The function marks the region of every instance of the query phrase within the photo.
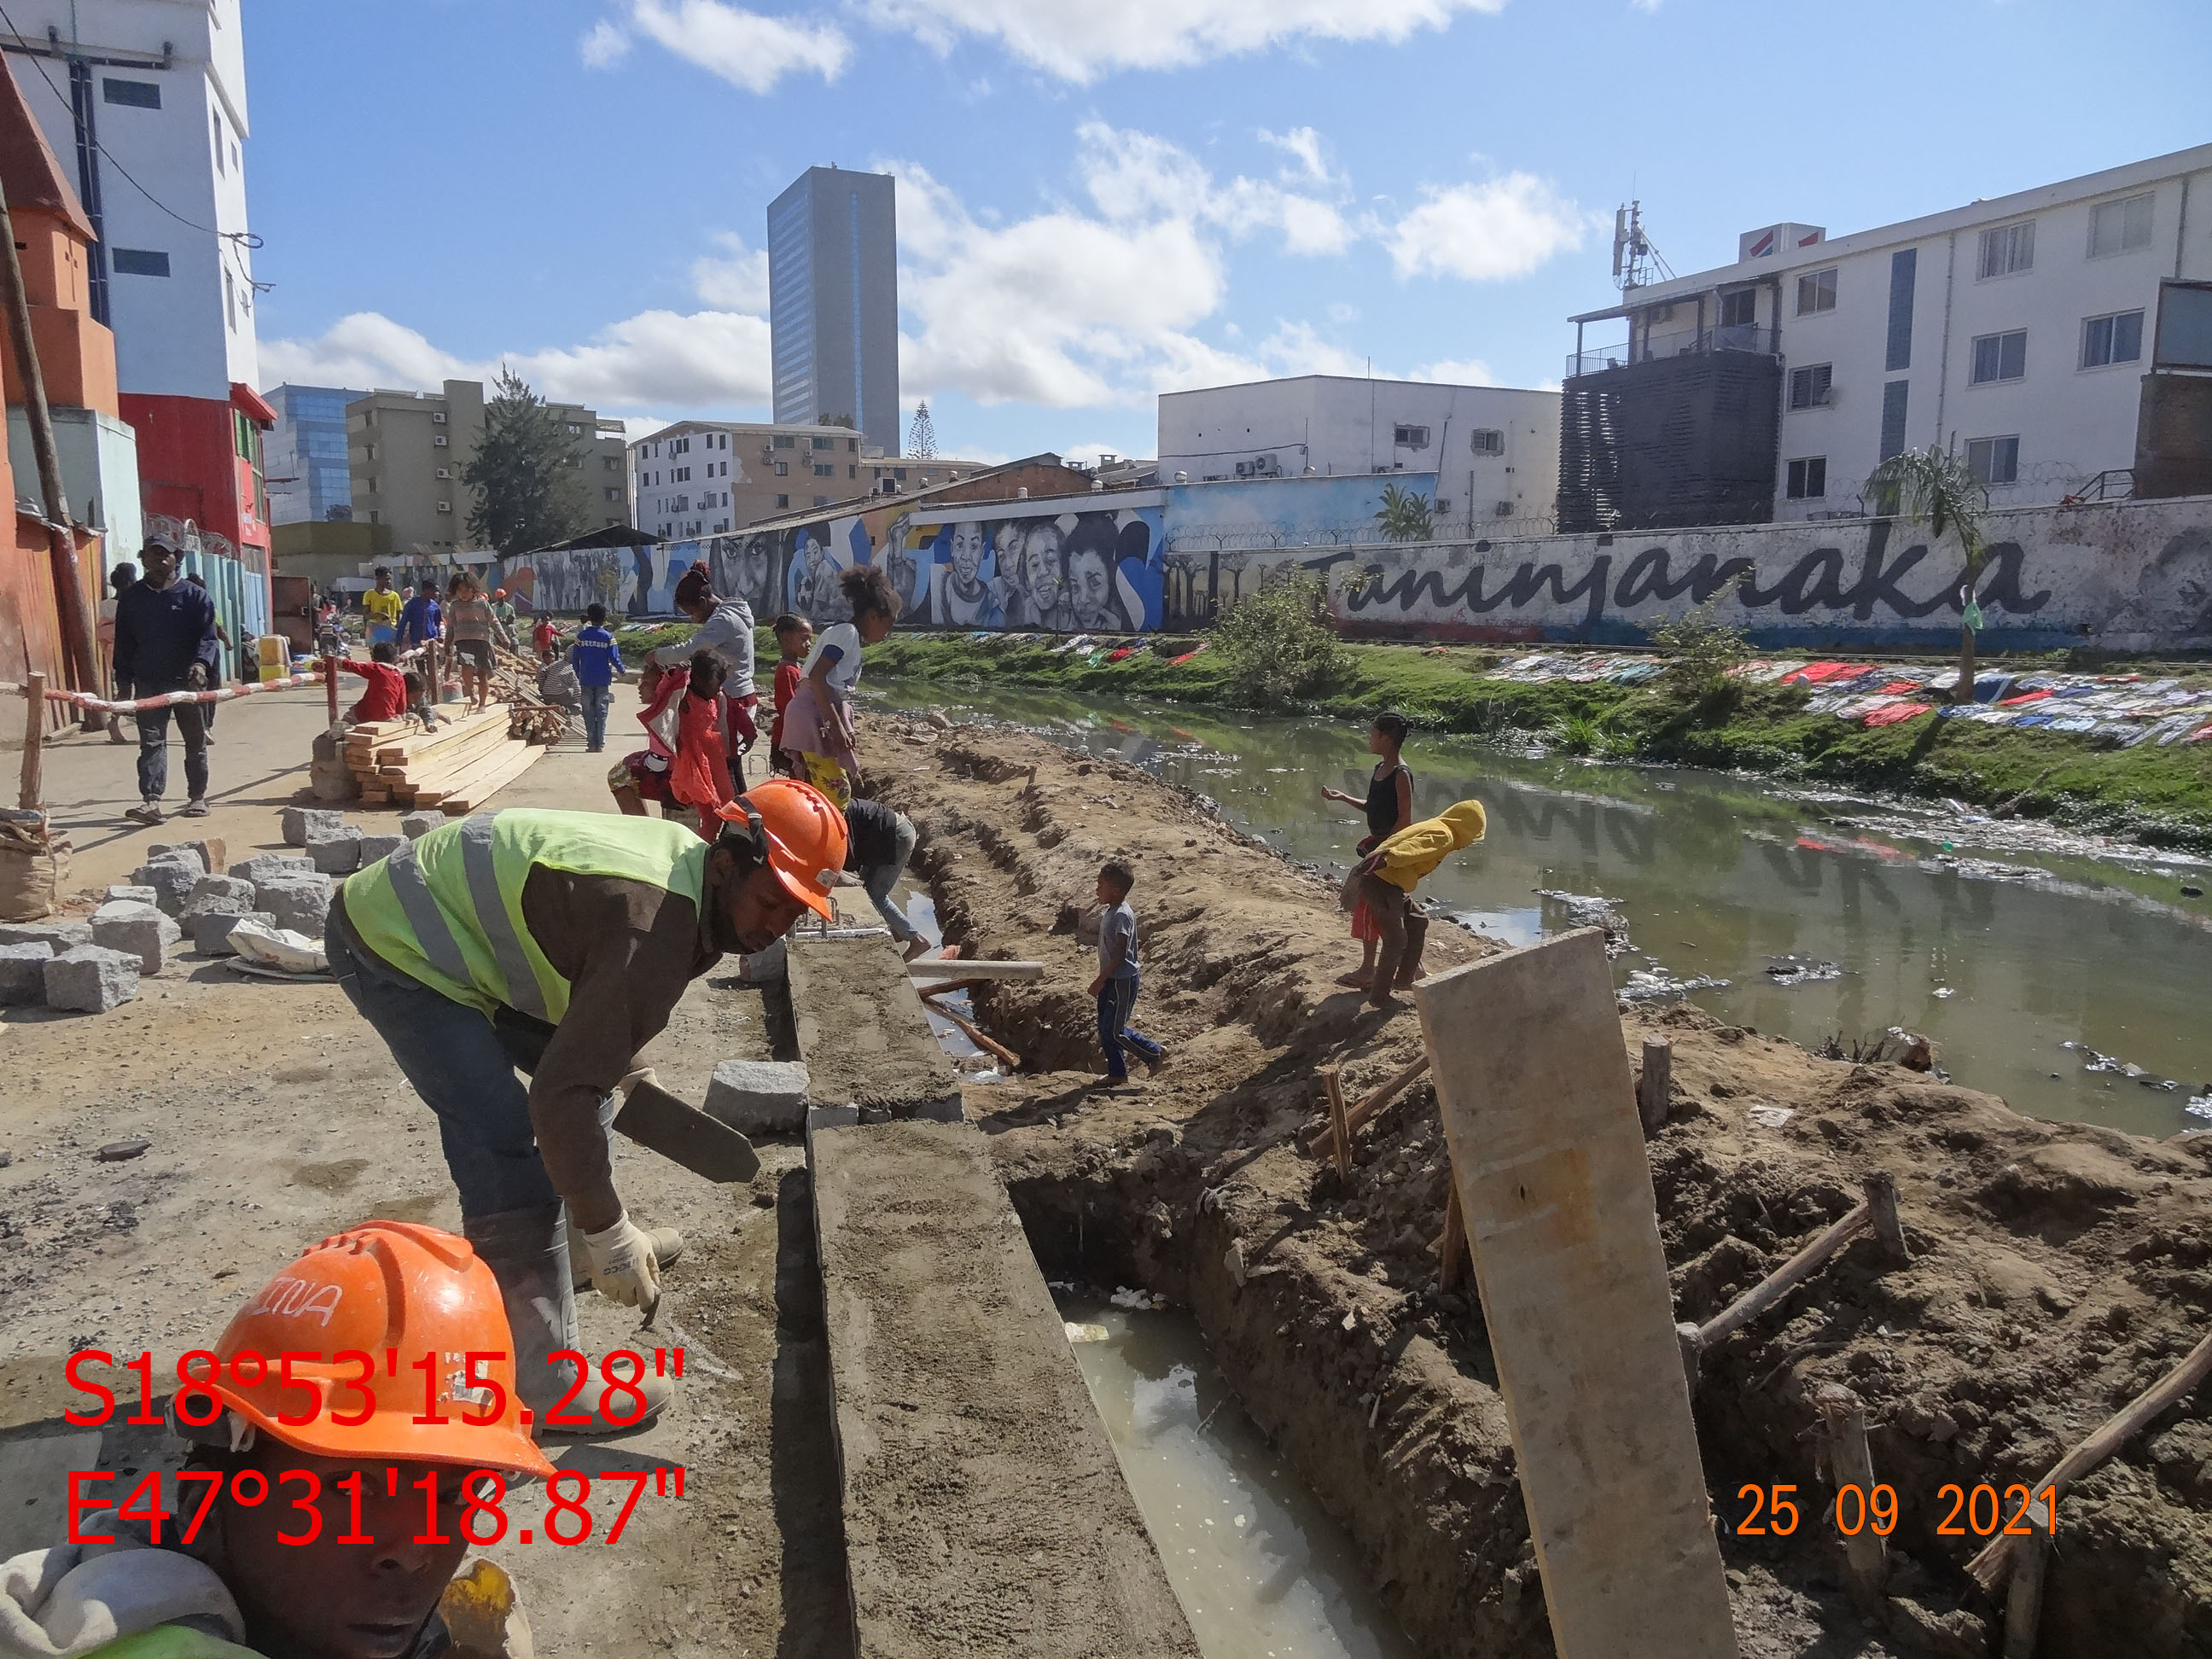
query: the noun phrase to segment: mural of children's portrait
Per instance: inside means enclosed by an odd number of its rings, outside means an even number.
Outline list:
[[[744,599],[757,618],[771,617],[784,607],[778,599],[778,535],[744,535],[717,538],[711,543],[708,558],[715,593]]]
[[[940,530],[932,547],[933,598],[929,617],[941,624],[969,629],[999,629],[1005,622],[997,561],[991,544],[991,526],[978,520],[948,526]]]
[[[1128,632],[1131,627],[1116,590],[1119,538],[1109,514],[1082,514],[1062,544],[1065,604],[1075,628],[1086,632]]]
[[[1072,611],[1066,602],[1065,532],[1057,520],[1040,519],[1022,523],[1018,558],[1013,572],[1013,588],[1006,604],[1006,625],[1012,628],[1071,632],[1075,627]]]
[[[910,514],[901,514],[890,523],[876,546],[872,561],[882,568],[902,602],[901,618],[919,620],[926,617],[928,593],[925,572],[928,568],[912,544],[915,532]]]
[[[837,590],[836,580],[844,565],[831,559],[829,526],[810,526],[798,531],[787,583],[787,607],[809,617],[818,627],[849,619],[849,609]]]

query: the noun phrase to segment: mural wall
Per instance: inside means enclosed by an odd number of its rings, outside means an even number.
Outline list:
[[[594,599],[629,617],[672,615],[673,583],[695,559],[708,563],[717,592],[745,598],[762,623],[788,609],[822,623],[847,619],[836,578],[856,564],[879,564],[903,599],[902,627],[1091,633],[1188,632],[1287,568],[1328,573],[1346,632],[1376,637],[1639,643],[1649,626],[1710,600],[1763,646],[1941,646],[1956,640],[1964,606],[1960,556],[1900,520],[1850,520],[1660,532],[1405,544],[1282,540],[1273,546],[1237,545],[1227,528],[1310,481],[1284,481],[918,509],[910,501],[793,527],[629,550],[564,554],[501,563],[494,575],[524,606],[573,615]],[[2034,649],[2091,641],[2118,651],[2212,648],[2212,498],[2009,509],[1990,516],[1990,550],[1975,592],[1990,645]],[[1322,481],[1377,489],[1379,480]]]
[[[1650,626],[1708,601],[1763,646],[1943,646],[1957,641],[1964,611],[1963,563],[1953,545],[1932,549],[1924,531],[1899,520],[1853,520],[1720,529],[1219,555],[1216,578],[1224,603],[1284,568],[1328,571],[1346,631],[1376,637],[1636,643]],[[2021,508],[1990,515],[1988,554],[1975,586],[1984,643],[1998,648],[2047,648],[2089,642],[2122,651],[2212,648],[2212,498]]]

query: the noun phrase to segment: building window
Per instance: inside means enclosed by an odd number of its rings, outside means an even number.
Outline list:
[[[819,477],[834,477],[835,469],[832,464],[815,464],[811,469],[813,476]]]
[[[158,83],[103,77],[102,88],[104,101],[109,104],[153,109],[161,108],[161,88]]]
[[[1838,271],[1834,267],[1802,275],[1797,278],[1796,307],[1796,315],[1802,316],[1833,311],[1836,302]]]
[[[1504,447],[1504,432],[1501,429],[1481,428],[1474,430],[1471,435],[1470,444],[1472,453],[1502,456]]]
[[[2030,221],[1984,231],[1980,234],[1977,279],[1984,280],[2028,270],[2033,266],[2034,222]]]
[[[604,470],[610,471],[617,471],[623,469],[623,458],[616,456],[604,457]]]
[[[1978,337],[1973,339],[1970,382],[1976,385],[2020,380],[2025,375],[2026,331],[2014,331],[2004,333]]]
[[[787,509],[789,506],[789,496],[786,494],[777,494],[775,498],[775,507],[778,509]]]
[[[1832,364],[1822,363],[1798,368],[1791,371],[1790,381],[1790,407],[1794,410],[1828,406],[1832,400]]]
[[[233,275],[227,268],[224,272],[227,328],[234,332],[237,325],[234,283]]]
[[[1755,289],[1746,288],[1721,295],[1719,307],[1719,325],[1723,327],[1747,326],[1755,324],[1757,295]]]
[[[2140,360],[2144,313],[2138,310],[2084,319],[2080,367],[2086,368]]]
[[[855,438],[847,440],[846,444],[848,453],[857,453],[858,441]]]
[[[1787,498],[1792,500],[1821,499],[1825,497],[1826,473],[1826,457],[1812,457],[1789,460],[1787,464]]]
[[[790,434],[772,434],[771,446],[775,448],[791,448],[796,446],[796,436]]]
[[[1426,426],[1397,425],[1394,427],[1394,447],[1419,450],[1428,447],[1430,433]]]
[[[619,502],[623,498],[623,492],[619,488],[609,487],[604,490],[605,499],[610,502]]]
[[[2148,247],[2152,240],[2154,193],[2146,192],[2097,205],[2092,211],[2088,254],[2092,259]]]
[[[833,438],[820,436],[811,438],[811,447],[817,450],[829,450],[835,448],[836,441]]]
[[[219,175],[225,172],[223,131],[220,112],[211,112],[211,118],[216,169]]]
[[[829,501],[829,497],[822,495],[817,495],[812,497],[811,506],[819,507],[827,505]]]
[[[111,267],[116,274],[166,277],[171,275],[169,256],[167,252],[116,247],[111,250]]]
[[[857,479],[857,464],[848,465],[848,477]]]
[[[780,477],[787,475],[789,471],[789,463],[780,460],[775,463],[774,471],[775,475]]]
[[[1967,467],[1973,478],[1984,485],[2011,484],[2016,481],[2019,441],[2017,434],[1970,440],[1966,447]]]

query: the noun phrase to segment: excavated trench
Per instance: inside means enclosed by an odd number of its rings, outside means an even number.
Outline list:
[[[975,1000],[984,1026],[1026,1057],[1022,1073],[969,1093],[1038,1260],[1052,1279],[1145,1285],[1186,1308],[1249,1415],[1357,1545],[1375,1592],[1421,1652],[1510,1659],[1552,1652],[1543,1597],[1479,1307],[1440,1288],[1434,1250],[1449,1181],[1431,1091],[1419,1085],[1373,1121],[1348,1180],[1295,1149],[1315,1107],[1318,1065],[1340,1064],[1354,1094],[1396,1069],[1419,1041],[1409,1015],[1378,1024],[1332,988],[1341,923],[1321,886],[1141,773],[1004,732],[933,734],[908,726],[882,737],[884,793],[922,830],[917,865],[950,938],[980,953],[1045,960],[1042,984],[993,986]],[[2188,1349],[2212,1303],[2208,1149],[2021,1119],[1996,1100],[1889,1066],[1850,1066],[1680,1007],[1628,1016],[1626,1041],[1665,1034],[1676,1046],[1674,1118],[1652,1142],[1654,1187],[1680,1318],[1708,1318],[1856,1203],[1863,1175],[1885,1169],[1899,1181],[1914,1263],[1890,1268],[1865,1241],[1707,1358],[1696,1409],[1743,1652],[1985,1652],[1998,1613],[1960,1571],[1984,1540],[1938,1535],[1942,1485],[2030,1480]],[[2071,1495],[2045,1601],[2045,1659],[2129,1650],[2176,1659],[2212,1650],[2212,1427],[2189,1408],[2170,1413]],[[1110,850],[1138,860],[1147,980],[1140,1023],[1175,1047],[1170,1066],[1133,1097],[1097,1094],[1076,916],[1099,857]],[[1877,1628],[1850,1611],[1815,1457],[1812,1389],[1844,1382],[1869,1402],[1876,1474],[1899,1493],[1891,1595]],[[1791,1539],[1737,1535],[1744,1482],[1797,1484],[1810,1522]],[[1462,937],[1431,955],[1431,969],[1487,948]],[[1787,1113],[1782,1127],[1749,1117],[1753,1103]]]

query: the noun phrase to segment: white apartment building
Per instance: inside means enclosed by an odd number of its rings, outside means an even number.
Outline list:
[[[1307,375],[1161,394],[1158,411],[1158,474],[1162,483],[1401,472],[1436,473],[1438,511],[1444,519],[1483,522],[1549,518],[1558,486],[1560,394],[1555,392],[1367,378]]]
[[[1833,239],[1819,227],[1787,222],[1744,234],[1735,264],[1628,290],[1619,306],[1577,317],[1577,355],[1569,362],[1568,398],[1619,387],[1607,428],[1614,435],[1636,427],[1644,365],[1741,354],[1772,359],[1773,425],[1754,420],[1720,468],[1747,495],[1742,516],[1794,520],[1859,514],[1863,482],[1882,459],[1904,449],[1939,445],[1960,453],[1999,505],[2049,503],[2075,493],[2129,494],[2148,370],[2191,368],[2197,313],[2212,301],[2212,144]],[[1618,319],[1628,325],[1625,345],[1589,350],[1583,342],[1597,325]],[[1618,498],[1625,523],[1654,522],[1631,487]],[[1771,515],[1763,501],[1767,434],[1772,433]],[[2159,354],[2161,304],[2167,309],[2166,353]],[[1664,495],[1656,485],[1642,491],[1646,508]]]
[[[667,541],[731,533],[769,517],[870,495],[896,495],[967,477],[988,464],[954,459],[883,457],[860,433],[842,426],[687,421],[671,425],[628,446],[635,527]]]

